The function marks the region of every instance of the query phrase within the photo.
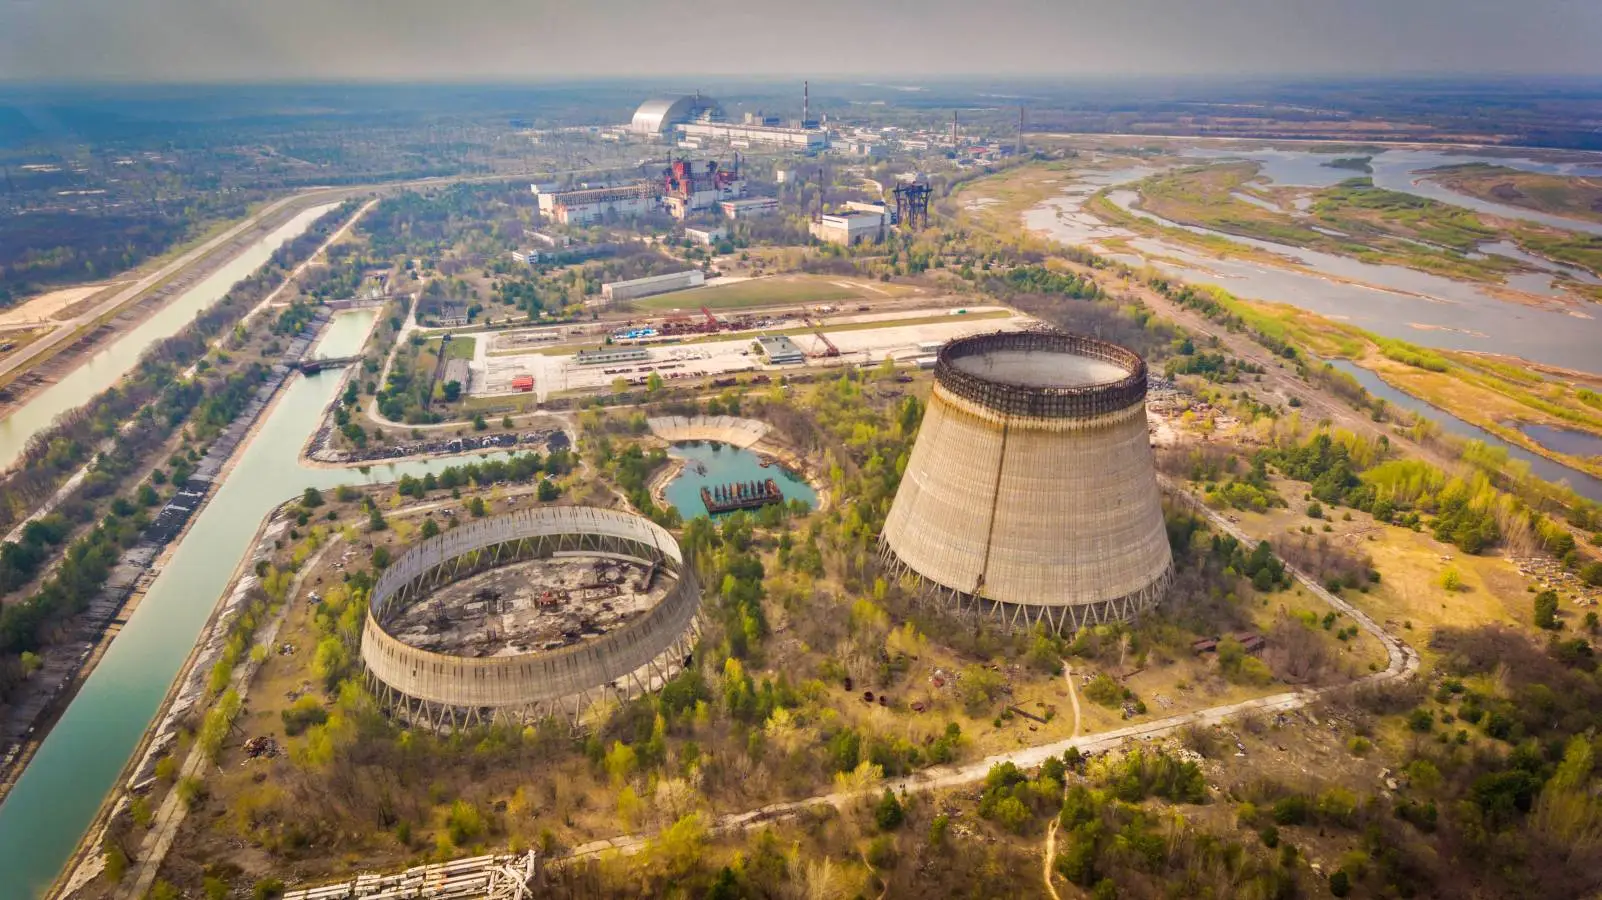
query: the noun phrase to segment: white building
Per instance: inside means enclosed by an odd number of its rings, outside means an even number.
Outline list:
[[[822,241],[848,246],[865,241],[875,242],[882,239],[889,224],[889,216],[885,211],[877,212],[855,211],[821,216],[819,220],[809,223],[809,234]]]
[[[751,146],[777,146],[803,150],[821,150],[828,146],[828,133],[822,130],[707,121],[709,122],[688,122],[677,126],[677,130],[687,138],[726,142],[737,141],[747,142]]]
[[[778,212],[779,208],[779,201],[775,198],[750,198],[725,201],[719,204],[721,212],[730,219],[750,218],[768,215]]]
[[[617,282],[602,284],[602,299],[607,302],[619,302],[704,285],[704,273],[698,269]]]
[[[685,227],[685,235],[693,242],[704,246],[708,246],[724,239],[727,235],[727,230],[722,227]]]

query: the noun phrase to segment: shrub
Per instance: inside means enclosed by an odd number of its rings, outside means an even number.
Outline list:
[[[1351,890],[1350,879],[1345,870],[1337,870],[1329,876],[1329,885],[1330,893],[1336,897],[1347,897]]]
[[[1545,629],[1556,629],[1558,625],[1556,617],[1558,602],[1557,594],[1551,590],[1546,590],[1539,593],[1534,600],[1533,615],[1534,623],[1537,627]]]
[[[1291,794],[1275,802],[1272,808],[1272,818],[1276,824],[1290,826],[1304,824],[1309,818],[1311,811],[1311,803],[1306,795],[1296,794]]]
[[[447,832],[452,843],[458,847],[463,847],[484,835],[488,829],[482,813],[472,804],[464,800],[457,800],[452,806],[446,820]]]
[[[875,823],[881,831],[889,831],[900,827],[904,820],[905,816],[903,808],[892,791],[887,787],[874,809],[874,815]]]
[[[1457,592],[1462,589],[1463,583],[1461,574],[1456,568],[1448,567],[1439,575],[1439,583],[1442,588],[1449,592]]]
[[[297,699],[291,707],[282,711],[281,716],[286,735],[297,736],[311,726],[324,724],[328,717],[327,712],[316,696],[308,694]]]
[[[1112,708],[1117,707],[1125,697],[1125,690],[1117,681],[1106,674],[1102,673],[1098,675],[1082,690],[1086,698],[1101,705]]]
[[[992,807],[992,817],[1003,827],[1016,834],[1023,833],[1032,820],[1033,815],[1027,806],[1018,798],[1009,796],[1002,799]]]
[[[179,780],[175,789],[180,799],[186,807],[193,808],[206,797],[204,783],[197,777],[189,776]]]

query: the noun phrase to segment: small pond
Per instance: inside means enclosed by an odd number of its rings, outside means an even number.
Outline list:
[[[700,494],[702,487],[714,487],[737,482],[762,482],[771,477],[787,500],[800,500],[810,508],[817,506],[817,495],[810,485],[799,475],[776,462],[764,467],[762,456],[718,441],[675,443],[669,450],[670,457],[685,461],[684,469],[663,489],[666,500],[678,509],[683,518],[688,519],[708,514]]]

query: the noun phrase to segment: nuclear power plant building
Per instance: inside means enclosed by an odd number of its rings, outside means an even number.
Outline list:
[[[1128,349],[1081,335],[1026,332],[985,334],[950,342],[935,363],[935,383],[917,440],[882,533],[881,558],[893,571],[915,577],[929,593],[956,611],[990,615],[1010,627],[1030,627],[1039,622],[1060,633],[1103,622],[1130,620],[1159,603],[1172,579],[1172,561],[1145,419],[1147,372],[1143,359]]]

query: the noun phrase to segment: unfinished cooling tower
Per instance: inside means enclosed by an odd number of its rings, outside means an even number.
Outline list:
[[[410,723],[443,730],[497,721],[528,722],[555,715],[578,723],[595,703],[623,700],[657,689],[682,668],[695,640],[701,595],[693,572],[671,533],[646,519],[612,510],[576,507],[546,507],[468,522],[419,543],[384,571],[371,593],[360,653],[372,690],[392,714]]]
[[[1061,633],[1108,621],[1128,620],[1158,604],[1171,580],[1172,562],[1146,426],[1146,364],[1134,351],[1076,334],[1021,332],[980,335],[950,342],[937,358],[933,391],[908,465],[883,530],[880,553],[894,572],[914,575],[933,596],[958,611],[994,616],[1009,627],[1031,627],[1038,621]]]

